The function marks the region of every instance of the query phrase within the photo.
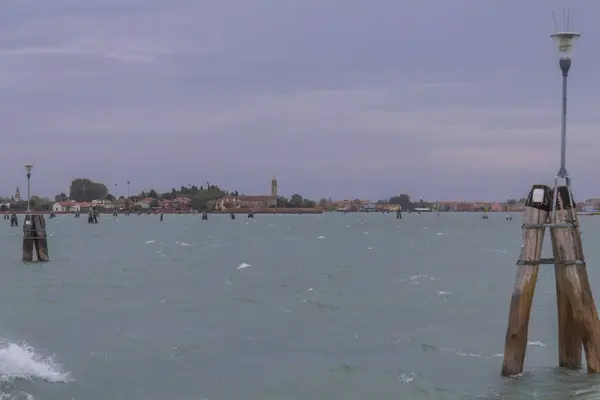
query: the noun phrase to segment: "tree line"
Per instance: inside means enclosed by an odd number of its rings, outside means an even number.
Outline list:
[[[206,185],[195,186],[195,185],[182,186],[179,188],[172,188],[170,191],[161,193],[153,189],[133,195],[128,198],[121,196],[130,204],[145,198],[150,198],[154,199],[151,204],[152,207],[158,207],[158,200],[174,200],[178,197],[182,196],[190,199],[190,208],[201,211],[213,208],[216,201],[225,196],[244,196],[236,190],[228,191],[223,189],[217,185],[207,182]],[[116,200],[115,195],[110,193],[107,186],[103,183],[97,182],[84,178],[77,178],[72,181],[70,187],[69,194],[61,193],[55,196],[55,201],[63,201],[70,199],[79,202],[89,202],[103,199],[111,201]],[[294,194],[288,198],[281,196],[277,198],[277,207],[303,208],[312,208],[316,206],[315,202],[298,194]]]

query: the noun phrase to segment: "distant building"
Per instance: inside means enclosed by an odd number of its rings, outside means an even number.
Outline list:
[[[490,211],[495,212],[499,212],[504,211],[505,207],[505,205],[504,204],[495,202],[496,203],[492,203],[491,206]]]
[[[15,203],[16,202],[20,202],[21,200],[20,190],[18,186],[17,185],[16,190],[14,196]]]
[[[56,202],[53,204],[52,209],[55,212],[80,212],[81,208],[79,203],[75,201],[71,200],[66,200],[68,201]]]
[[[92,200],[91,204],[92,204],[93,207],[112,208],[116,207],[115,206],[114,202],[106,199],[101,199],[97,200]]]
[[[271,196],[276,198],[278,195],[278,182],[275,176],[276,175],[273,175],[271,181]]]
[[[361,204],[360,212],[361,211],[366,212],[370,212],[377,211],[376,204],[374,203],[364,203],[366,204]]]
[[[234,209],[245,208],[257,210],[260,209],[277,207],[278,185],[276,177],[272,175],[271,184],[271,195],[249,196],[226,196],[216,200],[214,209],[217,211],[225,211],[229,209]]]
[[[226,196],[217,200],[215,204],[215,209],[218,211],[225,211],[229,209],[235,209],[244,208],[257,209],[275,207],[277,206],[277,197],[271,196]]]
[[[149,210],[150,208],[150,202],[143,200],[141,200],[137,202],[136,201],[135,206],[136,206],[143,210]]]

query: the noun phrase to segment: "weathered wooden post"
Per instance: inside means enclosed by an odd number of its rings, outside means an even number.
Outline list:
[[[36,256],[38,261],[49,261],[48,251],[48,247],[46,231],[44,216],[40,214],[36,214],[26,213],[23,228],[24,235],[23,237],[22,260],[28,262],[33,261],[33,253],[35,248]]]
[[[33,261],[33,255],[35,235],[33,225],[31,218],[31,214],[27,213],[23,224],[23,234],[22,257],[22,261],[27,262]]]
[[[559,334],[559,366],[571,369],[579,369],[581,365],[581,356],[582,344],[585,351],[588,373],[600,373],[600,324],[587,273],[578,221],[570,185],[555,187],[555,197],[556,206],[552,216],[551,232],[556,274],[557,301],[559,316],[558,324]]]
[[[533,297],[541,260],[543,238],[545,234],[545,228],[552,201],[552,193],[550,187],[543,185],[534,185],[529,193],[524,210],[523,241],[514,288],[511,300],[505,346],[502,374],[506,376],[514,375],[522,372],[526,352],[528,328]]]
[[[566,265],[555,263],[555,272],[558,318],[558,342],[559,366],[571,369],[580,369],[582,361],[582,341],[576,326],[571,303],[567,294],[567,285],[565,273]],[[574,244],[579,236],[577,229],[577,217],[575,213],[569,188],[563,186],[555,188],[553,202],[556,206],[551,216],[551,233],[553,256],[555,260],[583,260],[582,246],[575,248],[568,244]]]

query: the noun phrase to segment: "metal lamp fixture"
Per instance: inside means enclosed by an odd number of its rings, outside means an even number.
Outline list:
[[[29,214],[30,210],[30,201],[31,197],[30,192],[30,184],[31,172],[33,168],[33,164],[26,164],[25,166],[27,178],[27,211]]]

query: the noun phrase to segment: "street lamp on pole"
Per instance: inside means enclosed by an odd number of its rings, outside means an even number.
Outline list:
[[[581,36],[581,34],[573,31],[566,31],[562,32],[558,32],[551,35],[551,38],[557,42],[559,55],[559,65],[562,72],[562,104],[561,127],[561,163],[557,178],[566,180],[568,186],[569,177],[566,168],[566,128],[567,106],[567,81],[568,75],[571,65],[571,55],[573,42]]]
[[[31,197],[30,192],[30,183],[31,173],[33,166],[33,164],[27,164],[25,165],[27,180],[27,213],[30,213],[30,201]]]
[[[130,181],[127,181],[127,195],[129,201],[130,193]]]

